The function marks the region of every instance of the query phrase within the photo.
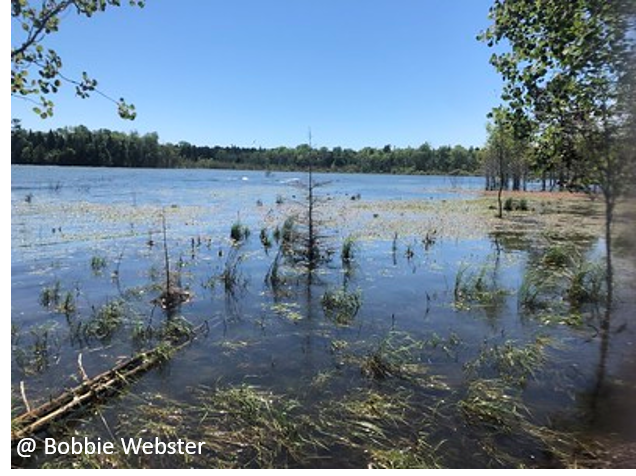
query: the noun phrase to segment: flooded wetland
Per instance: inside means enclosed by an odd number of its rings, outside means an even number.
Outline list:
[[[12,166],[12,277],[11,300],[12,418],[142,353],[165,348],[165,354],[140,374],[43,429],[38,437],[54,436],[57,442],[80,438],[103,442],[128,439],[205,442],[199,454],[38,454],[12,462],[23,467],[230,467],[272,468],[601,467],[613,449],[636,439],[634,326],[631,322],[635,303],[633,241],[629,225],[619,222],[616,231],[614,303],[610,320],[606,308],[602,200],[572,193],[506,192],[503,219],[496,218],[497,197],[483,192],[483,177],[462,177],[314,174],[311,180],[304,173]]]

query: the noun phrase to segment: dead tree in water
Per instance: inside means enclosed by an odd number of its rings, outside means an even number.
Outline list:
[[[290,250],[293,260],[305,268],[310,282],[316,269],[329,258],[331,252],[325,245],[326,235],[322,233],[323,222],[320,216],[319,205],[323,202],[323,198],[317,195],[317,189],[327,184],[324,182],[315,181],[313,170],[313,153],[310,130],[309,135],[309,150],[307,155],[308,169],[307,182],[301,186],[305,193],[304,200],[298,202],[301,210],[295,217],[293,222],[294,226],[292,233],[294,239]]]
[[[164,310],[171,311],[175,309],[183,303],[189,301],[190,297],[190,292],[182,288],[179,283],[178,274],[175,276],[171,274],[168,248],[167,241],[167,230],[165,214],[165,209],[162,214],[162,225],[164,252],[165,290],[162,293],[154,302],[160,305]]]

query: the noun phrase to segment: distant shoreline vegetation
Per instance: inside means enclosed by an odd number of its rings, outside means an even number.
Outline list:
[[[307,143],[293,147],[262,148],[227,146],[197,146],[184,141],[174,144],[160,144],[158,134],[152,133],[141,135],[135,132],[125,133],[103,129],[92,131],[84,126],[70,127],[43,132],[23,129],[15,119],[12,124],[11,143],[11,163],[25,165],[91,166],[143,168],[197,168],[289,171],[306,169],[311,164],[315,171],[367,173],[446,175],[474,175],[480,173],[479,148],[472,147],[466,148],[460,145],[433,147],[426,143],[417,148],[398,148],[388,145],[381,148],[366,147],[359,150],[339,147],[327,148],[312,148]]]

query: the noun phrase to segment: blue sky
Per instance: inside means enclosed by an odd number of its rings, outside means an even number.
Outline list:
[[[479,146],[485,141],[486,113],[499,102],[501,80],[488,62],[492,51],[474,37],[488,25],[488,0],[148,0],[145,8],[115,7],[86,20],[70,12],[63,17],[59,32],[47,38],[47,45],[55,48],[64,61],[64,75],[78,77],[84,70],[99,81],[99,88],[109,95],[135,103],[139,117],[133,123],[119,119],[114,105],[96,95],[86,101],[75,97],[69,84],[53,97],[56,107],[53,119],[41,120],[30,111],[32,105],[12,98],[12,117],[19,117],[26,128],[45,129],[83,124],[92,129],[105,128],[124,131],[157,132],[162,142],[187,141],[199,145],[294,146],[307,141],[307,130],[311,128],[315,147],[407,146],[456,144]]]

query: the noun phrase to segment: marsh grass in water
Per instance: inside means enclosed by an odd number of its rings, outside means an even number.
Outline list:
[[[343,241],[342,245],[341,254],[342,267],[346,269],[351,267],[355,258],[357,251],[358,246],[356,241],[353,236],[347,236]]]
[[[22,333],[16,330],[14,341],[16,343],[12,345],[12,351],[15,362],[17,366],[23,374],[28,376],[40,374],[48,369],[52,364],[56,364],[60,360],[61,343],[52,326],[48,325],[40,325],[29,330],[28,335],[19,340],[18,335]]]
[[[418,436],[415,442],[403,439],[399,439],[393,443],[394,448],[384,449],[373,448],[370,450],[371,460],[368,466],[369,469],[437,469],[442,467],[440,461],[439,453],[440,449],[427,443],[423,436]]]
[[[321,304],[324,312],[328,319],[339,325],[346,326],[351,324],[355,318],[362,304],[362,295],[361,290],[349,291],[343,287],[338,289],[325,291],[321,299]]]
[[[203,427],[216,458],[222,461],[224,466],[249,467],[283,467],[293,464],[298,464],[307,450],[309,422],[297,414],[300,405],[295,399],[284,398],[248,385],[237,386],[207,390],[201,400],[201,414],[200,423]]]
[[[91,338],[95,338],[101,340],[106,340],[111,338],[117,330],[121,327],[124,322],[126,305],[122,300],[116,299],[106,303],[97,309],[93,307],[93,313],[90,319],[81,326],[82,331],[85,336]]]
[[[56,280],[54,284],[43,288],[40,293],[40,297],[39,301],[42,306],[45,307],[57,306],[60,302],[61,298],[61,284],[59,280]]]
[[[228,252],[224,263],[220,272],[216,275],[211,277],[203,286],[214,290],[216,284],[220,283],[226,295],[234,296],[247,285],[247,281],[243,275],[241,268],[241,264],[244,259],[244,255],[240,253],[239,248],[233,246]]]
[[[242,224],[241,222],[237,221],[232,225],[230,233],[230,237],[235,244],[239,244],[247,240],[250,235],[250,231],[248,226]]]
[[[484,307],[495,308],[503,303],[509,292],[500,285],[493,268],[487,265],[482,265],[479,270],[475,272],[471,271],[469,265],[462,265],[456,273],[453,292],[455,308],[459,310],[470,310],[471,306],[476,305]]]
[[[387,336],[374,345],[358,359],[362,375],[375,380],[383,380],[391,377],[418,382],[429,382],[428,369],[421,361],[422,350],[425,346],[426,342],[413,339],[408,333],[398,332],[390,332]]]
[[[263,227],[260,231],[259,235],[260,241],[263,247],[266,251],[266,252],[273,246],[273,242],[271,237],[270,239],[270,234],[267,228]]]
[[[519,387],[523,387],[529,380],[534,378],[541,370],[546,360],[546,348],[551,341],[547,337],[538,336],[534,341],[524,345],[509,340],[499,344],[485,344],[477,357],[463,366],[467,376],[471,379],[477,378],[494,377],[507,384]]]
[[[490,428],[497,432],[512,433],[519,428],[520,424],[529,413],[523,403],[519,391],[512,390],[500,379],[478,379],[471,382],[466,391],[466,395],[458,402],[458,406],[463,416],[470,425],[485,426]]]
[[[93,256],[91,259],[90,265],[92,272],[96,275],[100,275],[106,267],[107,265],[107,259],[101,256]]]
[[[518,295],[519,307],[528,312],[543,315],[561,315],[565,317],[580,314],[580,310],[587,305],[597,306],[605,303],[606,297],[606,269],[603,261],[589,261],[574,245],[568,244],[553,243],[543,251],[537,264],[530,262],[527,266]],[[576,322],[576,320],[566,319],[562,322]]]

